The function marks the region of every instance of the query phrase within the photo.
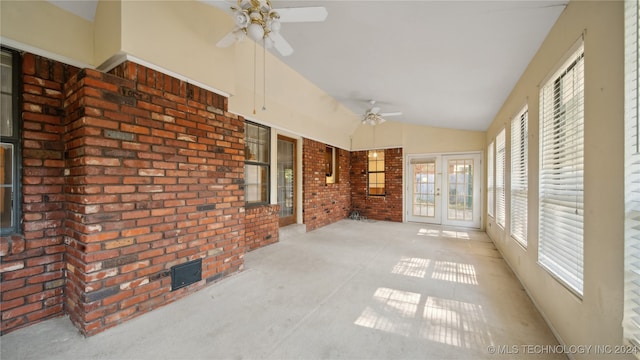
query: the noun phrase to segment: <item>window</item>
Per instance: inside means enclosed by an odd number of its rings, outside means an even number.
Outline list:
[[[385,165],[384,150],[381,151],[377,150],[373,150],[368,152],[368,195],[376,195],[378,196],[385,195]]]
[[[326,177],[325,184],[335,184],[339,183],[339,162],[338,153],[336,148],[330,146],[326,146],[325,151],[325,169]]]
[[[19,100],[19,69],[20,65],[18,53],[3,48],[1,52],[1,71],[0,75],[1,87],[0,153],[0,234],[10,234],[20,232],[20,208],[21,200],[19,163],[21,149],[20,145]]]
[[[625,207],[625,263],[624,296],[624,312],[623,327],[625,340],[636,346],[640,345],[640,302],[638,294],[640,293],[640,144],[638,139],[640,102],[638,79],[640,73],[639,68],[640,38],[638,29],[640,14],[640,9],[636,0],[626,0],[625,5]]]
[[[505,159],[506,155],[505,140],[505,129],[503,129],[496,138],[496,159],[495,163],[496,171],[495,177],[496,205],[496,223],[503,228],[505,227]]]
[[[245,124],[245,201],[248,206],[269,204],[270,155],[270,128],[247,121]]]
[[[495,192],[494,185],[495,187],[494,180],[494,140],[489,145],[487,153],[487,183],[487,201],[488,215],[494,218],[495,214],[495,207],[494,196]]]
[[[527,243],[527,215],[528,193],[528,111],[526,107],[511,121],[511,165],[510,180],[511,184],[510,189],[510,226],[511,236],[522,245],[526,247]]]
[[[540,160],[539,189],[539,263],[548,271],[579,296],[583,294],[583,192],[584,122],[584,53],[582,39],[577,48],[563,65],[542,87],[540,93]]]

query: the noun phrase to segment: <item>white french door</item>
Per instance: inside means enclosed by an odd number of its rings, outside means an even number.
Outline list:
[[[480,228],[481,180],[481,156],[478,152],[473,154],[435,155],[412,155],[408,156],[407,177],[407,186],[406,217],[407,221],[475,228]]]
[[[407,200],[407,221],[441,224],[441,156],[433,156],[431,157],[409,157],[408,175],[407,178],[410,184],[407,184],[409,189]]]

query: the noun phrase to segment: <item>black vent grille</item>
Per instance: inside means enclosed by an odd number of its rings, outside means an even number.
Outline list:
[[[202,278],[202,259],[192,261],[171,267],[171,277],[172,281],[171,288],[171,292],[181,288],[189,285],[196,282],[200,281]]]

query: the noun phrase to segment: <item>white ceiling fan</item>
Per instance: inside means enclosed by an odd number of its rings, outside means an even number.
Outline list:
[[[325,20],[327,16],[327,10],[323,7],[306,7],[273,9],[270,0],[237,0],[237,6],[231,6],[232,15],[236,26],[233,30],[219,41],[216,45],[219,47],[227,47],[238,41],[248,37],[257,42],[263,41],[266,48],[273,47],[283,56],[287,56],[293,54],[293,49],[289,43],[285,40],[279,32],[282,23],[291,22],[320,22]]]
[[[370,108],[364,113],[362,121],[361,121],[363,125],[369,124],[369,125],[373,126],[384,123],[387,120],[383,117],[399,116],[402,115],[402,112],[398,112],[380,113],[381,107],[375,106],[376,102],[375,100],[369,100]]]

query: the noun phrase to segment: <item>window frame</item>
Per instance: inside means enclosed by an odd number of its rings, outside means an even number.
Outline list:
[[[245,174],[243,189],[244,189],[245,203],[245,207],[256,207],[270,204],[271,180],[271,128],[267,126],[259,124],[249,120],[245,120]],[[247,166],[257,166],[266,170],[266,195],[264,201],[249,202],[247,188],[249,185],[247,182]],[[265,148],[267,153],[266,156],[267,161],[249,160],[247,158],[249,147],[247,126],[253,126],[259,129],[264,129],[267,131]]]
[[[369,150],[367,153],[367,196],[386,196],[386,155],[384,150]],[[382,193],[378,194],[379,193],[371,193],[371,189],[370,174],[383,174],[384,178],[383,188],[382,189]],[[370,157],[376,157],[376,155],[372,155],[380,152],[384,155],[382,160],[373,160],[377,162],[382,161],[383,170],[379,170],[371,171],[370,166],[371,162]]]
[[[539,161],[538,264],[569,291],[581,299],[584,293],[584,97],[585,88],[584,75],[585,59],[584,42],[582,36],[571,49],[562,64],[542,84],[540,91]],[[563,81],[567,75],[571,75],[571,83]],[[566,85],[571,85],[570,97],[565,89]],[[567,179],[572,179],[575,187],[568,186]]]
[[[340,182],[339,175],[339,161],[338,148],[326,144],[325,151],[325,185],[333,184],[337,184]]]
[[[13,134],[10,136],[2,136],[0,142],[13,145],[14,151],[13,156],[12,169],[13,195],[11,211],[12,217],[12,223],[10,227],[0,228],[0,236],[18,234],[22,234],[22,149],[22,119],[20,115],[21,104],[20,97],[22,85],[21,55],[18,51],[5,47],[1,47],[1,52],[10,54],[12,59],[12,85],[12,108]]]
[[[640,6],[636,0],[626,0],[625,5],[625,93],[624,97],[625,117],[625,214],[624,249],[624,307],[622,324],[624,343],[634,346],[640,346],[640,304],[637,300],[640,289],[640,265],[637,260],[640,255],[640,220],[640,150],[640,89],[638,77],[640,73],[640,32],[638,28],[640,21]],[[635,357],[640,359],[640,354],[636,353]]]
[[[488,216],[495,219],[495,177],[494,173],[495,169],[495,140],[492,140],[489,145],[487,149],[487,212]]]
[[[507,155],[506,146],[506,129],[504,128],[497,134],[495,142],[496,146],[495,153],[495,220],[497,225],[503,229],[505,228],[506,224],[506,159]]]
[[[511,144],[510,163],[511,161],[510,174],[510,236],[521,245],[526,248],[527,247],[528,225],[528,192],[529,188],[528,179],[528,144],[528,106],[525,105],[523,109],[511,120]]]

